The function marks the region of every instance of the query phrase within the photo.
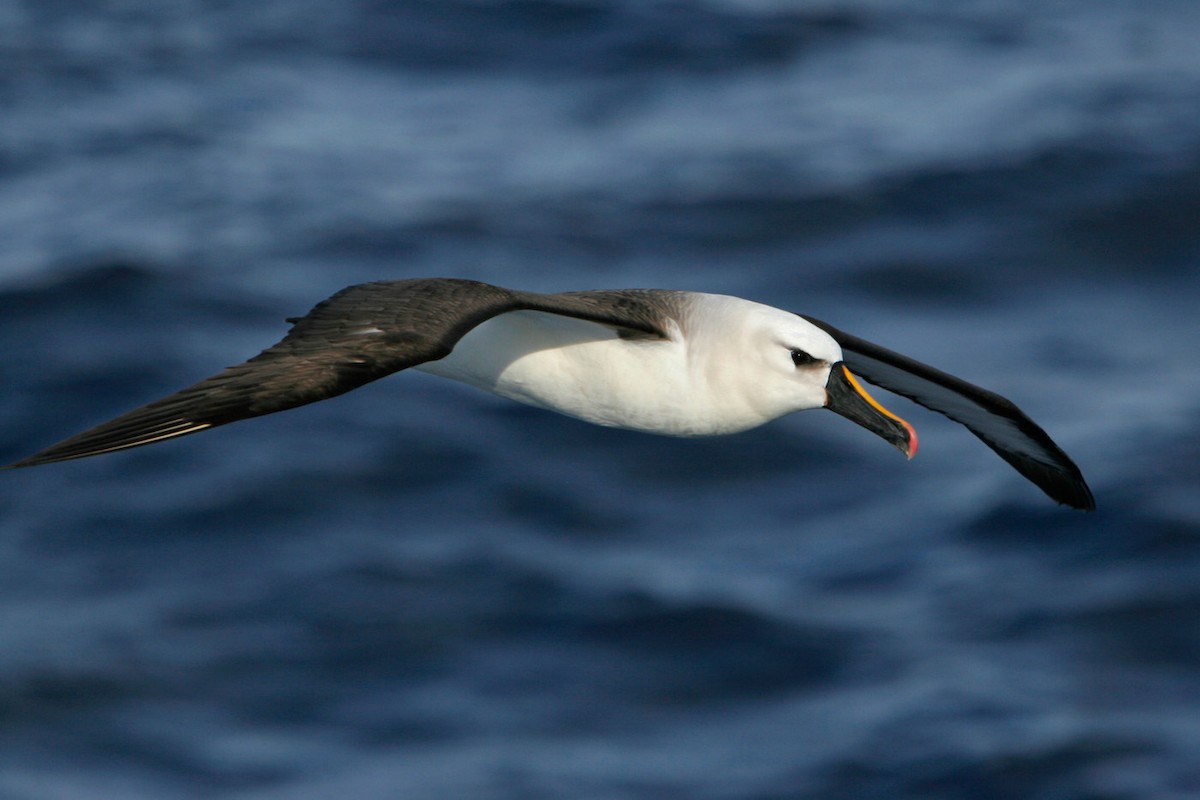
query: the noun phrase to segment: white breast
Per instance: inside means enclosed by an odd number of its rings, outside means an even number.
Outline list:
[[[691,436],[725,433],[756,426],[765,421],[762,415],[713,384],[708,358],[697,358],[695,337],[686,338],[676,321],[668,321],[670,339],[621,339],[614,330],[602,325],[551,314],[524,311],[505,314],[484,323],[465,336],[446,359],[421,365],[418,369],[473,385],[507,398],[559,412],[597,424],[666,435]]]

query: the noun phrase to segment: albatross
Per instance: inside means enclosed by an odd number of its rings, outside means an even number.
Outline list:
[[[146,445],[330,398],[409,367],[466,383],[510,399],[599,424],[670,436],[691,437],[735,433],[801,410],[826,408],[873,432],[911,458],[919,443],[913,426],[886,409],[863,388],[864,380],[958,421],[1055,502],[1090,511],[1095,501],[1077,466],[1046,432],[1006,398],[818,320],[741,298],[688,291],[644,289],[582,291],[548,294],[520,291],[464,279],[434,278],[370,282],[348,287],[316,305],[306,316],[286,320],[293,325],[282,340],[250,359],[159,400],[133,410],[4,467],[10,469],[83,458]]]

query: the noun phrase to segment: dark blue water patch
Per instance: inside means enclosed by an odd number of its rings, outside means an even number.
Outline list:
[[[518,70],[544,74],[599,75],[626,74],[644,76],[659,71],[706,73],[784,64],[818,47],[834,46],[863,33],[869,22],[860,11],[839,9],[799,10],[738,7],[697,2],[643,3],[614,0],[510,0],[494,3],[375,0],[335,4],[317,1],[211,9],[203,15],[172,8],[131,7],[115,13],[101,3],[40,3],[23,21],[21,33],[9,41],[37,43],[10,47],[2,54],[24,81],[38,72],[57,86],[102,87],[121,75],[187,73],[233,60],[281,52],[366,60],[406,70]],[[93,19],[93,29],[82,37],[76,26],[76,19]]]
[[[228,464],[243,459],[261,461],[254,453],[254,440],[228,454],[215,445],[201,457],[160,448],[124,464],[69,464],[27,469],[21,477],[38,486],[72,485],[55,523],[33,529],[29,552],[64,555],[84,550],[94,555],[104,569],[96,575],[117,583],[124,577],[135,577],[138,570],[153,570],[156,562],[193,559],[199,566],[220,564],[228,558],[237,564],[249,547],[269,547],[304,532],[334,530],[357,518],[372,526],[389,519],[398,531],[419,530],[433,519],[444,525],[453,519],[453,487],[478,485],[478,461],[472,453],[456,453],[452,445],[439,449],[429,457],[434,469],[407,461],[389,470],[383,465],[360,469],[353,460],[322,467],[299,467],[283,463],[231,476]],[[335,510],[340,502],[350,506],[343,514]],[[480,502],[477,487],[468,504]]]
[[[1125,173],[1143,162],[1120,150],[1098,144],[1069,142],[1053,143],[1013,159],[984,160],[978,163],[940,167],[929,164],[919,172],[879,182],[869,193],[874,206],[881,215],[902,219],[918,219],[926,223],[965,215],[991,215],[1009,219],[1053,217],[1101,191],[1121,190],[1119,181],[1135,177]]]
[[[1091,515],[1069,512],[1063,509],[1005,505],[990,510],[962,531],[963,538],[996,550],[1037,552],[1047,560],[1063,566],[1099,562],[1123,563],[1131,559],[1194,562],[1200,567],[1200,527],[1185,521],[1161,517],[1152,509],[1144,507],[1132,491],[1116,491],[1107,497],[1106,507]]]
[[[136,256],[109,254],[48,265],[36,282],[12,285],[0,289],[0,330],[9,325],[27,332],[31,323],[59,329],[66,323],[81,336],[90,335],[79,329],[84,324],[111,324],[131,328],[141,328],[181,322],[211,324],[253,321],[283,316],[281,312],[250,300],[245,292],[204,280],[198,269],[185,264],[167,264]]]
[[[978,558],[992,565],[999,577],[1007,569],[1019,574],[1027,568],[1045,576],[1052,593],[1046,598],[1028,592],[1021,579],[956,603],[957,629],[964,638],[1029,644],[1035,648],[1049,642],[1066,643],[1085,662],[1172,669],[1182,675],[1193,671],[1200,644],[1195,627],[1186,622],[1200,613],[1200,600],[1193,589],[1200,570],[1200,526],[1164,514],[1137,497],[1134,489],[1114,492],[1106,507],[1092,515],[1064,513],[1044,514],[1004,506],[993,511],[963,531],[964,540],[980,550]],[[1090,587],[1119,580],[1129,590],[1116,596],[1088,599]],[[1132,674],[1127,677],[1130,693],[1137,682]]]
[[[397,262],[412,262],[439,234],[457,241],[459,236],[469,238],[487,229],[463,220],[461,230],[449,220],[444,220],[447,230],[431,230],[423,225],[371,225],[364,222],[340,223],[335,229],[309,231],[302,237],[289,241],[288,246],[293,252],[302,253],[308,257],[346,260],[379,261],[392,269]]]
[[[352,694],[363,685],[408,669],[469,670],[486,695],[547,699],[547,703],[580,692],[617,710],[662,706],[719,704],[815,688],[863,671],[865,661],[878,667],[887,663],[887,655],[863,647],[852,632],[789,623],[741,608],[712,602],[674,603],[636,593],[605,594],[585,591],[544,574],[502,561],[478,560],[423,574],[417,570],[376,569],[374,578],[362,572],[308,580],[263,604],[277,613],[298,614],[317,649],[305,655],[305,670],[329,671],[324,684]],[[548,725],[563,715],[535,702]],[[460,666],[446,660],[453,652],[466,659]],[[325,593],[322,585],[336,583],[339,591]]]
[[[288,578],[268,562],[238,564],[223,571],[228,583],[209,575],[209,591],[191,585],[185,596],[167,591],[151,626],[95,637],[88,663],[55,669],[43,665],[38,674],[7,673],[1,714],[11,725],[69,725],[79,733],[78,751],[85,754],[105,742],[130,750],[131,760],[138,761],[136,742],[122,742],[117,731],[128,730],[131,741],[138,738],[139,720],[150,720],[170,706],[209,708],[261,725],[353,725],[342,706],[390,687],[413,687],[455,675],[454,656],[464,633],[477,629],[481,600],[463,602],[465,586],[452,574],[385,575],[367,568]],[[398,707],[390,716],[391,733],[427,741],[443,737],[460,724],[449,716],[440,724],[418,711]],[[184,587],[185,561],[169,560],[160,564],[162,573],[178,573],[163,583]],[[179,729],[180,739],[205,736],[205,724]],[[124,726],[116,714],[128,714],[133,724]]]
[[[1192,519],[1158,508],[1157,495],[1162,488],[1177,485],[1200,485],[1200,464],[1194,456],[1200,443],[1195,432],[1175,431],[1166,436],[1143,436],[1120,456],[1125,476],[1119,486],[1097,487],[1097,511],[1088,515],[1051,507],[1018,507],[1006,504],[987,510],[959,533],[963,539],[982,547],[1011,552],[1034,552],[1063,566],[1110,563],[1114,565],[1136,561],[1146,563],[1200,564],[1200,528]]]
[[[920,573],[922,554],[910,550],[874,553],[868,556],[834,564],[829,571],[811,578],[810,582],[813,587],[833,593],[894,592],[900,591]]]
[[[732,435],[688,438],[664,437],[614,428],[599,429],[586,423],[527,406],[506,404],[489,407],[485,412],[520,437],[519,445],[508,448],[504,454],[520,461],[554,458],[579,465],[603,463],[606,474],[617,473],[634,483],[696,486],[751,484],[770,477],[818,468],[825,469],[862,465],[852,451],[838,447],[833,439],[816,439],[788,434],[784,423],[776,423]]]
[[[633,694],[650,704],[685,705],[734,702],[786,692],[803,691],[836,682],[853,669],[855,661],[868,656],[849,631],[802,627],[733,607],[700,603],[677,607],[652,598],[633,595],[607,607],[603,616],[595,617],[573,633],[591,643],[622,653],[636,653],[641,666],[634,671]]]
[[[808,11],[734,9],[696,2],[642,3],[605,0],[578,3],[553,0],[514,0],[498,3],[443,3],[428,1],[398,3],[388,1],[364,3],[348,21],[341,38],[322,43],[344,54],[375,59],[404,69],[509,70],[592,75],[636,74],[642,77],[660,70],[707,73],[787,63],[816,46],[830,46],[862,33],[867,22],[857,12],[839,10]]]
[[[900,489],[906,476],[902,469],[879,469],[878,458],[900,467],[901,457],[871,435],[852,426],[829,413],[813,411],[835,430],[823,431],[820,418],[798,431],[786,420],[736,435],[680,439],[596,427],[534,409],[505,405],[489,409],[489,415],[513,421],[496,430],[490,470],[506,476],[501,486],[523,486],[535,496],[548,494],[556,499],[539,514],[519,505],[516,519],[562,522],[563,528],[537,527],[544,535],[589,540],[658,535],[681,536],[699,528],[728,527],[730,535],[759,525],[792,527],[800,523],[799,510],[813,518],[861,503],[863,477],[870,474],[873,491],[883,494]],[[463,490],[469,496],[480,497],[480,488],[466,483]],[[848,446],[843,436],[860,439],[860,446]]]
[[[466,204],[448,208],[443,217],[385,229],[333,230],[297,245],[305,252],[393,264],[397,254],[457,262],[496,257],[496,251],[527,253],[529,258],[556,263],[602,263],[648,255],[675,270],[682,259],[718,260],[734,256],[745,268],[774,274],[773,288],[792,280],[798,290],[848,289],[896,303],[918,300],[924,303],[982,306],[1019,299],[1027,285],[1140,264],[1161,274],[1178,269],[1200,239],[1186,224],[1191,206],[1187,191],[1195,176],[1187,170],[1160,195],[1143,200],[1150,177],[1123,153],[1064,144],[1019,160],[927,170],[843,192],[808,190],[805,181],[755,183],[758,166],[696,198],[652,197],[634,202],[590,193],[500,206]],[[1143,211],[1138,227],[1128,227],[1130,259],[1119,255],[1120,246],[1098,261],[1088,255],[1121,228],[1108,214]],[[1159,237],[1155,223],[1160,209],[1178,207],[1162,216],[1167,234]],[[788,165],[779,162],[770,172],[788,174]],[[1093,237],[1088,229],[1108,231]]]
[[[265,530],[285,530],[291,524],[305,519],[324,518],[333,508],[330,503],[351,502],[358,509],[380,502],[391,507],[399,522],[441,500],[442,493],[482,483],[488,464],[478,451],[447,441],[421,438],[420,434],[399,429],[382,445],[358,431],[330,431],[325,422],[311,423],[295,414],[253,430],[252,423],[239,423],[240,430],[203,444],[179,442],[176,452],[139,455],[145,463],[129,466],[131,476],[152,486],[160,476],[176,476],[186,465],[193,475],[182,479],[182,488],[193,482],[199,489],[215,482],[221,491],[206,491],[173,507],[164,505],[143,521],[148,530],[166,525],[183,531],[205,531],[214,536],[235,537]],[[271,454],[251,479],[229,485],[222,466],[240,459],[262,460],[264,450]],[[195,457],[181,449],[203,447],[203,455]],[[320,436],[306,429],[314,423],[323,425]]]
[[[1200,629],[1195,622],[1200,614],[1200,593],[1193,592],[1171,597],[1144,597],[1082,610],[1076,613],[1062,615],[1045,623],[1059,629],[1063,634],[1084,640],[1086,646],[1110,664],[1125,664],[1177,670],[1186,674],[1193,673],[1200,660]],[[1189,698],[1179,697],[1180,701],[1195,702],[1200,699],[1200,689]]]
[[[767,182],[751,180],[756,170],[746,170],[747,184],[726,186],[726,192],[688,201],[664,200],[643,210],[653,219],[677,214],[691,231],[708,233],[701,241],[709,245],[774,242],[782,235],[784,241],[834,236],[882,224],[919,221],[921,225],[934,226],[969,215],[1024,219],[1059,215],[1122,174],[1120,167],[1134,163],[1127,155],[1107,149],[1070,144],[1054,144],[1012,161],[999,160],[949,165],[924,165],[919,171],[882,178],[867,186],[857,185],[850,191],[806,191],[804,180],[780,181],[779,176],[791,172],[783,162],[773,172],[775,177]]]
[[[804,795],[838,800],[857,800],[861,798],[921,798],[925,800],[1009,800],[1016,798],[1071,798],[1079,800],[1134,800],[1136,795],[1124,790],[1096,788],[1090,775],[1101,774],[1106,765],[1126,760],[1131,763],[1158,750],[1152,743],[1126,738],[1097,736],[1029,750],[1015,749],[980,756],[952,749],[929,754],[905,763],[883,763],[868,758],[856,759],[825,768],[812,786],[806,782]],[[908,729],[891,732],[887,738],[904,743],[920,736],[920,730]],[[798,796],[786,788],[759,796],[764,800],[782,800]],[[884,740],[876,744],[881,753],[889,752],[895,745]]]
[[[632,222],[640,228],[635,232],[639,239],[652,243],[676,242],[686,248],[709,252],[781,245],[817,237],[827,237],[865,226],[878,220],[879,210],[869,198],[847,195],[809,194],[799,185],[791,189],[775,191],[739,186],[729,186],[705,196],[686,199],[668,198],[646,201],[628,215],[627,227]]]
[[[485,237],[535,241],[571,233],[575,244],[595,252],[626,253],[630,243],[661,258],[715,258],[726,252],[756,259],[780,253],[778,273],[787,274],[783,264],[820,260],[822,252],[833,247],[853,262],[836,277],[872,294],[902,292],[904,298],[927,295],[950,302],[982,302],[1019,291],[1021,281],[1043,279],[1051,265],[1056,276],[1088,267],[1079,256],[1059,260],[1058,226],[1070,226],[1099,202],[1136,203],[1148,179],[1145,162],[1117,149],[1073,143],[1053,144],[1020,158],[947,166],[928,165],[919,170],[836,191],[814,188],[785,159],[728,166],[721,181],[700,195],[650,197],[633,203],[587,197],[559,197],[554,204],[522,216],[542,220],[542,227],[512,227],[513,216],[475,226]],[[1192,175],[1186,171],[1164,202],[1182,197],[1183,210],[1167,217],[1170,247],[1145,252],[1148,258],[1184,252],[1196,238],[1182,222],[1171,228],[1170,221],[1188,219],[1186,190]],[[1156,234],[1149,223],[1141,229],[1148,242]],[[795,270],[807,282],[813,280],[806,270]],[[973,252],[972,261],[962,261],[962,252]],[[1045,246],[1054,246],[1048,259]]]
[[[1082,209],[1069,211],[1053,224],[1047,238],[1055,252],[1076,261],[1083,260],[1090,266],[1125,275],[1171,277],[1184,268],[1194,272],[1200,259],[1200,227],[1195,223],[1200,217],[1200,160],[1176,169],[1164,174],[1141,177],[1116,196],[1102,197]]]
[[[1192,670],[1197,638],[1183,620],[1200,612],[1192,587],[1200,570],[1200,529],[1175,521],[1155,519],[1151,514],[1120,514],[1098,526],[1074,525],[1059,526],[1048,520],[1032,521],[1017,514],[1002,543],[995,538],[984,544],[976,557],[992,564],[998,578],[995,587],[968,590],[947,618],[959,636],[969,640],[999,640],[1014,643],[1068,642],[1091,660],[1139,662],[1155,651],[1160,662],[1174,659],[1173,667]],[[1118,598],[1085,600],[1091,585],[1119,579],[1132,589]],[[1040,598],[1019,578],[1004,578],[1005,566],[1016,575],[1028,570],[1044,576],[1052,595]],[[1103,657],[1098,659],[1096,642],[1104,639]],[[1145,639],[1135,639],[1141,619]]]
[[[1046,552],[1054,548],[1077,552],[1080,542],[1093,541],[1097,532],[1108,527],[1107,519],[1098,520],[1098,515],[1068,512],[1054,507],[1047,508],[1025,505],[1005,504],[988,509],[962,532],[965,538],[979,542],[1037,549]],[[1106,517],[1113,512],[1109,509],[1104,511]]]
[[[1138,270],[1138,275],[1174,273],[1193,262],[1200,247],[1200,233],[1188,223],[1195,216],[1197,172],[1191,167],[1159,174],[1155,166],[1120,149],[1080,144],[1052,145],[1015,161],[1001,160],[943,168],[927,167],[917,173],[884,179],[845,196],[814,195],[794,204],[795,216],[764,227],[795,248],[810,248],[823,241],[842,241],[856,264],[850,274],[837,276],[863,292],[888,297],[977,304],[1020,297],[1024,288],[1072,274]],[[962,252],[972,252],[971,261],[961,259]],[[722,214],[727,223],[737,215]]]
[[[262,723],[344,728],[346,736],[365,742],[438,741],[473,729],[564,730],[619,724],[653,708],[720,705],[816,688],[858,669],[863,659],[878,663],[882,657],[845,632],[781,622],[744,609],[713,603],[668,603],[642,595],[609,595],[580,591],[555,579],[502,562],[455,563],[451,569],[363,567],[273,581],[259,593],[237,592],[169,612],[155,636],[160,643],[170,643],[169,659],[149,658],[130,678],[142,696],[166,703],[197,697]],[[405,698],[448,680],[471,684],[484,705],[463,717],[429,717],[432,706]],[[365,718],[357,712],[365,702],[390,696]],[[518,723],[505,708],[524,709]]]
[[[941,306],[959,308],[966,306],[980,308],[1004,302],[1004,293],[996,290],[1006,281],[1003,277],[967,267],[960,263],[947,263],[935,257],[922,260],[895,259],[854,271],[849,277],[837,280],[840,286],[853,288],[865,296],[875,296],[897,305],[916,300],[925,309]]]
[[[566,493],[558,487],[522,483],[516,484],[510,483],[501,487],[495,500],[495,511],[519,525],[544,532],[556,538],[584,538],[589,541],[628,538],[628,532],[637,529],[637,518],[631,511],[620,504],[612,492],[599,489],[595,494],[582,492]]]
[[[145,705],[132,704],[122,713],[78,719],[58,729],[32,730],[28,739],[15,745],[14,752],[28,751],[29,755],[21,761],[24,768],[62,774],[65,762],[52,755],[67,747],[73,754],[68,771],[80,770],[98,777],[99,784],[116,773],[123,785],[156,785],[158,792],[171,796],[190,796],[197,792],[204,793],[252,790],[293,776],[302,764],[292,763],[282,766],[254,763],[256,758],[221,758],[193,738],[212,722],[212,716],[201,709],[181,704],[165,707],[153,703]]]
[[[199,110],[182,119],[164,120],[143,120],[141,124],[130,129],[110,130],[106,129],[92,130],[70,145],[70,157],[84,159],[96,162],[112,158],[128,157],[144,163],[155,161],[178,164],[213,143],[217,122]],[[46,158],[46,166],[52,166],[57,157],[63,155],[61,150],[49,149],[43,152],[22,153],[23,158],[27,155],[32,159]],[[180,95],[185,97],[188,89],[181,89]]]
[[[132,700],[142,695],[136,685],[125,676],[84,664],[73,667],[63,666],[48,670],[40,667],[29,671],[7,671],[0,685],[0,732],[10,726],[23,725],[55,727],[66,724],[80,715],[112,707]]]
[[[196,279],[192,275],[145,262],[122,259],[103,259],[57,270],[38,283],[13,286],[0,292],[0,335],[7,345],[0,366],[6,386],[15,387],[19,401],[11,400],[17,413],[37,412],[34,418],[5,432],[5,447],[23,451],[35,444],[45,446],[109,417],[189,384],[200,377],[173,341],[193,341],[211,331],[226,335],[244,325],[258,328],[265,319],[282,317],[280,310],[246,299],[244,294]],[[287,327],[280,318],[278,333],[281,337]],[[263,347],[273,341],[265,337]]]
[[[581,222],[581,229],[574,232],[561,213],[539,203],[526,203],[506,198],[502,201],[449,203],[416,219],[401,219],[381,224],[339,221],[336,225],[301,230],[280,249],[285,254],[358,265],[366,279],[391,279],[422,276],[484,276],[479,273],[480,264],[488,264],[494,272],[503,273],[503,259],[509,258],[521,265],[571,263],[583,246],[595,241],[595,246],[601,248],[610,237],[602,232],[596,240],[590,238],[588,225]],[[570,216],[574,198],[562,197],[558,205]]]
[[[14,359],[0,367],[0,376],[8,386],[21,386],[22,392],[33,394],[14,406],[14,412],[0,438],[0,464],[8,463],[52,444],[103,420],[106,413],[112,416],[126,410],[131,396],[151,397],[176,374],[170,365],[136,363],[104,364],[74,372],[58,371],[44,372],[41,359]]]
[[[206,683],[208,698],[275,721],[310,722],[334,714],[340,699],[371,691],[389,683],[409,684],[453,673],[452,659],[464,636],[479,623],[470,603],[461,600],[465,586],[453,576],[399,576],[365,568],[288,578],[279,574],[261,591],[229,603],[212,594],[205,604],[179,609],[165,618],[163,634],[195,654],[186,668]]]
[[[398,259],[409,262],[421,256],[427,260],[469,264],[484,259],[494,263],[503,253],[514,252],[534,263],[573,265],[590,258],[604,265],[639,255],[652,254],[655,261],[674,267],[682,260],[711,259],[726,255],[741,256],[764,250],[784,250],[794,261],[798,245],[861,233],[882,220],[870,198],[809,192],[802,178],[787,186],[754,186],[751,174],[696,197],[662,196],[636,200],[603,191],[563,192],[547,198],[489,200],[448,204],[417,221],[398,221],[385,227],[343,223],[332,229],[306,231],[289,244],[290,250],[307,256],[346,258],[377,262],[392,271]],[[789,171],[782,163],[774,171]]]
[[[729,436],[666,441],[662,442],[644,437],[638,439],[639,451],[636,456],[623,461],[624,472],[635,481],[666,485],[699,487],[752,485],[783,475],[793,475],[820,468],[834,470],[856,463],[852,455],[834,446],[832,442],[788,436],[780,424]],[[603,448],[610,450],[621,447],[622,442],[615,440],[603,442]]]
[[[232,24],[222,32],[218,16],[211,13],[197,15],[195,9],[182,6],[157,6],[153,4],[131,4],[117,8],[101,0],[81,0],[77,2],[50,0],[23,8],[16,18],[5,19],[12,27],[0,44],[0,88],[15,93],[33,94],[65,90],[109,90],[125,77],[153,75],[158,77],[192,73],[197,65],[215,65],[237,27]]]
[[[1105,380],[1104,376],[1118,373],[1123,369],[1122,358],[1120,354],[1109,349],[1095,346],[1095,342],[1078,332],[1056,331],[1045,336],[1036,348],[1040,358],[1048,370],[1054,372],[1065,370],[1080,374],[1094,375],[1097,381]]]
[[[7,320],[22,314],[39,317],[58,312],[75,311],[86,305],[108,307],[125,306],[131,299],[149,295],[163,287],[166,283],[158,267],[118,257],[107,257],[85,264],[50,270],[49,280],[43,279],[36,285],[9,287],[0,292],[0,318]]]

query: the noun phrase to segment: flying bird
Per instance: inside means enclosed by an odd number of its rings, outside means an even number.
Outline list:
[[[962,424],[1053,500],[1078,509],[1094,510],[1094,499],[1077,466],[1035,422],[999,395],[814,319],[737,297],[675,290],[603,290],[546,294],[518,291],[464,279],[434,278],[375,282],[350,286],[316,305],[306,316],[286,320],[293,326],[282,340],[256,356],[182,390],[106,422],[5,467],[20,468],[92,456],[145,445],[334,397],[400,370],[413,368],[470,384],[510,399],[551,410],[597,424],[682,437],[726,434],[750,429],[792,412],[825,407],[875,433],[911,458],[919,446],[914,428],[881,405],[863,388],[862,379],[938,412]]]

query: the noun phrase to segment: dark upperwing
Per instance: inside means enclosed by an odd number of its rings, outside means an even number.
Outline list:
[[[660,338],[666,335],[657,323],[657,310],[638,292],[584,292],[544,295],[510,290],[478,282],[458,279],[414,279],[368,283],[348,287],[318,304],[304,317],[288,319],[294,325],[281,341],[256,356],[178,392],[92,428],[4,468],[24,467],[81,458],[154,443],[248,418],[268,414],[327,399],[409,367],[446,357],[462,337],[479,324],[500,314],[521,310],[542,311],[586,320],[612,327],[627,335]]]

